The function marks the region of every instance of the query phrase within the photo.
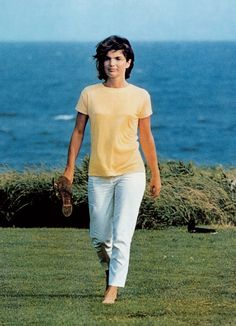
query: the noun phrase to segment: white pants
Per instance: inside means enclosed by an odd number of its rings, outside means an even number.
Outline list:
[[[139,210],[145,189],[146,180],[144,172],[130,173],[115,177],[96,177],[90,176],[88,183],[88,194],[90,218],[90,235],[94,246],[97,252],[100,262],[106,271],[109,269],[109,285],[124,287],[126,280],[128,271],[130,251],[130,246],[137,220]]]

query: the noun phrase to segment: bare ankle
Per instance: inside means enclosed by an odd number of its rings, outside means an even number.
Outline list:
[[[117,298],[117,293],[118,287],[115,286],[109,285],[105,293],[105,294],[104,298],[103,303],[111,304],[114,303]]]
[[[118,287],[117,286],[109,285],[108,284],[107,293],[108,291],[111,292],[117,292]]]

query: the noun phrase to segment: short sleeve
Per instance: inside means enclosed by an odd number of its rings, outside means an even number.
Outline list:
[[[140,119],[145,118],[151,115],[152,113],[152,108],[151,99],[149,93],[145,91],[144,96],[143,94],[143,99],[141,108],[139,112],[138,118]]]
[[[87,90],[83,90],[81,93],[80,97],[75,108],[75,110],[86,115],[88,115],[88,95],[86,91]]]

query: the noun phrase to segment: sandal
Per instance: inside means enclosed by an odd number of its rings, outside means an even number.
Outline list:
[[[72,213],[73,208],[72,205],[72,185],[68,178],[67,178],[64,176],[60,176],[58,180],[54,184],[55,189],[57,189],[61,197],[62,201],[62,212],[65,217],[69,217]]]

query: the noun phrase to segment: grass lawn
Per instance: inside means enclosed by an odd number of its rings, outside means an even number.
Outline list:
[[[1,283],[0,298],[0,325],[103,325],[165,325],[175,326],[210,325],[217,326],[236,325],[236,314],[235,295],[236,291],[235,276],[235,242],[236,228],[225,228],[219,229],[217,234],[188,234],[185,229],[173,229],[149,231],[139,230],[135,232],[132,248],[129,272],[126,289],[120,289],[120,293],[117,303],[109,306],[101,304],[105,283],[105,278],[89,239],[88,230],[70,229],[6,229],[0,228],[1,259],[0,264],[0,279]]]

